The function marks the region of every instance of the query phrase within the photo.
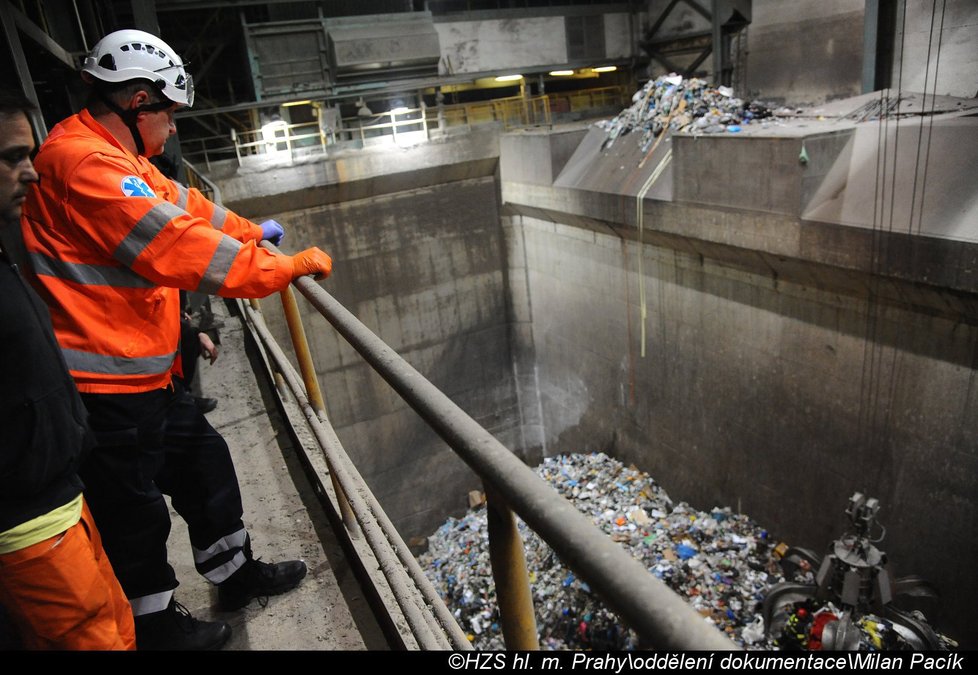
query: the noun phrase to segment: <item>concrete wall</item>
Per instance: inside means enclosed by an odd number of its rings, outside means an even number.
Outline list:
[[[729,138],[672,138],[674,202],[646,200],[640,246],[635,199],[621,197],[624,187],[642,183],[641,151],[623,146],[613,163],[624,169],[603,181],[564,181],[567,173],[579,173],[576,153],[553,186],[522,178],[536,153],[546,167],[549,154],[540,144],[501,140],[502,196],[513,234],[510,278],[526,278],[510,295],[530,311],[537,390],[542,412],[544,453],[604,451],[648,470],[674,496],[704,509],[725,504],[750,514],[779,538],[820,552],[845,529],[844,507],[853,491],[867,492],[883,503],[880,521],[889,529],[884,544],[897,575],[919,574],[938,584],[945,594],[945,621],[930,617],[964,644],[978,644],[978,634],[968,618],[978,586],[968,567],[978,552],[972,533],[978,517],[978,431],[973,421],[978,412],[978,285],[970,278],[978,250],[966,236],[956,241],[920,236],[933,223],[915,224],[909,237],[894,220],[888,232],[801,219],[804,195],[826,171],[798,163],[799,137]],[[938,200],[953,167],[945,177],[935,166],[927,198]],[[841,149],[813,146],[812,153],[830,165]],[[648,318],[642,331],[642,297]],[[959,203],[974,201],[966,189]]]
[[[353,200],[467,179],[494,175],[498,162],[498,128],[494,125],[483,125],[473,129],[463,137],[450,136],[405,147],[393,144],[362,149],[331,149],[327,155],[315,153],[292,161],[287,154],[252,156],[241,168],[233,161],[217,167],[224,203],[237,212],[256,219],[287,211]]]
[[[951,0],[938,4],[924,0],[904,0],[906,15],[904,31],[903,15],[899,16],[896,39],[897,45],[902,45],[902,54],[898,49],[895,59],[892,81],[895,87],[899,84],[905,90],[963,97],[978,97],[978,4],[971,0]]]
[[[323,286],[367,326],[507,446],[520,448],[522,429],[509,345],[503,235],[492,176],[405,191],[367,200],[358,200],[276,214],[290,226],[289,236],[293,241],[318,242],[335,260],[334,273]],[[427,535],[450,513],[460,514],[466,506],[467,491],[480,488],[480,481],[428,427],[308,304],[299,298],[331,420],[343,444],[404,538]],[[271,299],[262,303],[278,340],[290,345],[277,302]]]
[[[848,497],[858,489],[881,499],[888,536],[882,545],[899,575],[920,574],[941,587],[950,634],[975,645],[974,625],[967,621],[978,588],[970,568],[978,552],[974,537],[978,433],[973,421],[978,413],[978,328],[740,270],[697,256],[552,222],[515,217],[526,269],[546,453],[603,451],[649,471],[674,496],[702,509],[727,504],[756,518],[777,537],[821,552],[846,524],[843,512]],[[640,293],[643,285],[648,315],[643,359],[640,324]]]
[[[796,104],[814,104],[858,94],[862,92],[863,28],[864,0],[832,0],[828,2],[810,2],[803,0],[753,0],[753,21],[748,30],[748,52],[745,84],[747,97]]]
[[[747,96],[799,105],[816,104],[862,93],[865,0],[834,0],[823,2],[810,2],[806,0],[753,0],[753,18],[748,30],[748,52],[746,74]],[[953,0],[937,4],[924,0],[903,0],[896,19],[891,87],[904,90],[974,98],[978,92],[978,5],[971,0]]]

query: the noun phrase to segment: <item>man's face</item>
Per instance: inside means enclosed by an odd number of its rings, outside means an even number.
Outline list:
[[[160,111],[140,113],[137,124],[142,136],[145,147],[145,157],[152,157],[162,154],[167,139],[176,132],[174,113],[179,106],[175,104],[169,108]]]
[[[0,113],[0,219],[9,224],[18,223],[20,218],[22,205],[30,183],[38,181],[38,177],[30,160],[30,156],[34,149],[32,130],[26,115],[20,111],[12,114]]]

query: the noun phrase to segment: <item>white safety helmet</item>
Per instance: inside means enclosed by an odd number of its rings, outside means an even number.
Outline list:
[[[193,103],[194,93],[192,78],[186,71],[182,59],[161,39],[149,33],[133,29],[125,29],[111,33],[98,42],[83,62],[82,73],[102,82],[120,83],[138,79],[147,80],[155,84],[170,102],[190,107]]]

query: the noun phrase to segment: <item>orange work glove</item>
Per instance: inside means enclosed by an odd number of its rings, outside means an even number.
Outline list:
[[[331,273],[332,263],[330,256],[318,248],[314,247],[302,251],[292,256],[293,272],[293,279],[307,275],[314,274],[317,281],[326,278]]]

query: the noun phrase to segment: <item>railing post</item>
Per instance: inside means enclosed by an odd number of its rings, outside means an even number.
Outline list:
[[[281,292],[283,307],[296,355],[307,392],[307,398],[319,417],[323,417],[326,411],[324,399],[319,384],[310,350],[293,290],[290,285]],[[338,481],[331,465],[327,459],[333,488],[340,506],[343,521],[352,538],[357,538],[356,519],[346,495]]]
[[[487,508],[487,521],[489,540],[490,558],[505,645],[508,650],[539,650],[539,645],[534,610],[522,540],[519,533],[513,512],[501,497],[486,482]]]
[[[283,374],[277,369],[273,370],[275,385],[279,392],[280,397],[284,400],[288,392],[287,384]],[[253,310],[260,315],[262,312],[260,302],[260,300],[252,298],[248,301]]]
[[[240,149],[238,143],[238,138],[236,130],[232,128],[231,132],[232,140],[234,144],[237,161],[239,168],[241,165],[241,158]]]

